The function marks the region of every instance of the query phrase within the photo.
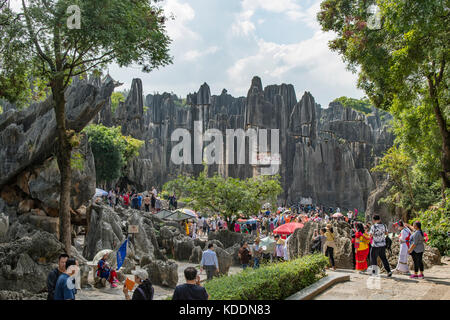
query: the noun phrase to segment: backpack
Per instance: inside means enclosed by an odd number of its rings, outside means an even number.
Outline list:
[[[392,255],[392,240],[389,236],[388,234],[385,239],[386,241],[386,250],[388,250]],[[388,230],[386,226],[385,227],[387,233],[387,229]]]

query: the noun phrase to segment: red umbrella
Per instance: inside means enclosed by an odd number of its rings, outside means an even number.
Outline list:
[[[273,232],[274,234],[287,235],[292,234],[296,229],[305,227],[304,226],[304,225],[300,223],[293,222],[291,223],[287,223],[280,226],[276,228]]]

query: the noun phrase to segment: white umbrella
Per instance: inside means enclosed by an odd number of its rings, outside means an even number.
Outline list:
[[[109,193],[101,189],[97,188],[96,187],[96,191],[94,197],[98,197],[107,196],[108,194]]]
[[[105,254],[109,254],[114,251],[110,249],[105,249],[100,251],[95,255],[95,256],[92,261],[95,263],[97,263],[102,259]]]

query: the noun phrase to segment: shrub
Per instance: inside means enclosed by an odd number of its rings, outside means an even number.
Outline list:
[[[249,268],[238,274],[216,278],[206,283],[205,287],[209,295],[211,300],[280,300],[284,299],[317,281],[324,276],[324,268],[328,264],[328,260],[323,254],[315,254],[302,257],[288,262],[271,264],[255,270]]]
[[[429,240],[428,245],[429,245],[438,249],[441,255],[450,255],[450,237],[447,232],[450,232],[450,192],[447,190],[447,196],[445,202],[441,206],[426,210],[419,213],[415,218],[410,221],[410,224],[413,224],[413,222],[419,220],[422,224],[422,230],[428,234]]]

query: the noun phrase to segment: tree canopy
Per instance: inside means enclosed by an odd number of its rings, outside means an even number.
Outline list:
[[[351,108],[365,114],[370,114],[372,111],[372,104],[369,99],[366,97],[359,99],[351,98],[343,96],[341,97],[336,99],[332,102],[338,102],[342,104],[345,107]]]
[[[243,180],[229,177],[225,178],[218,174],[208,177],[206,167],[205,170],[199,174],[197,178],[186,176],[180,176],[176,179],[166,183],[163,188],[165,193],[170,193],[175,191],[179,197],[185,197],[190,205],[196,210],[206,213],[220,213],[227,217],[240,213],[245,216],[253,215],[258,213],[264,203],[269,202],[275,205],[278,195],[282,193],[282,189],[279,181],[279,177],[265,176],[256,177]]]
[[[109,182],[121,177],[123,167],[135,157],[139,155],[139,150],[145,142],[135,139],[129,136],[123,136],[121,133],[121,127],[108,127],[101,125],[90,125],[83,130],[87,134],[95,158],[96,176],[98,182]]]
[[[440,144],[441,153],[439,157],[441,162],[439,173],[442,179],[444,189],[450,187],[450,131],[449,122],[450,118],[449,67],[450,12],[447,1],[441,0],[414,1],[402,0],[380,0],[376,1],[350,0],[326,0],[321,3],[321,9],[317,17],[324,31],[334,31],[335,37],[329,44],[330,48],[340,54],[350,70],[359,73],[358,87],[364,90],[375,106],[388,111],[398,119],[403,119],[407,116],[403,112],[423,112],[422,117],[432,116],[438,130],[433,145]],[[375,17],[370,11],[376,4],[380,14],[377,23],[371,23]],[[428,133],[424,133],[423,139],[429,138]]]

